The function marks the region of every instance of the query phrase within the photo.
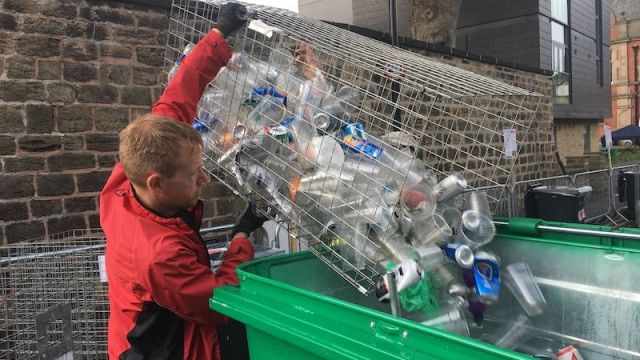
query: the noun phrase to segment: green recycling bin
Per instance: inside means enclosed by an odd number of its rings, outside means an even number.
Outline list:
[[[510,350],[493,345],[491,336],[518,306],[512,295],[504,288],[499,303],[488,308],[483,326],[472,329],[473,338],[460,336],[391,315],[389,306],[379,303],[374,295],[365,296],[311,253],[303,252],[262,259],[245,264],[238,269],[240,285],[217,288],[210,300],[210,308],[246,324],[251,360],[270,359],[505,359],[556,358],[557,351],[573,345],[585,359],[640,359],[640,336],[637,330],[640,318],[640,241],[636,240],[640,233],[637,229],[621,229],[613,231],[608,227],[517,219],[497,221],[498,235],[487,247],[500,256],[502,264],[526,261],[548,303],[545,313],[531,318],[532,324],[527,341]]]

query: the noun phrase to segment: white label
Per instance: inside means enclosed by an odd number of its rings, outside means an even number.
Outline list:
[[[517,154],[517,150],[516,131],[515,129],[503,129],[504,142],[505,158],[507,159],[511,159],[515,158]]]
[[[268,38],[271,38],[273,35],[273,33],[279,31],[279,29],[275,27],[270,26],[260,20],[252,20],[249,24],[248,28],[262,34]]]
[[[612,146],[612,138],[611,129],[608,125],[604,125],[605,143],[606,148],[610,149]]]
[[[397,80],[401,80],[404,76],[404,65],[400,60],[396,59],[389,59],[385,65],[385,75],[392,79]]]
[[[106,269],[105,255],[99,255],[98,258],[99,275],[101,283],[107,283],[108,281]]]

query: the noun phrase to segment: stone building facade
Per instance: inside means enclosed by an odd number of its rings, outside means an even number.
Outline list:
[[[169,10],[165,7],[144,6],[122,1],[76,0],[0,0],[0,245],[74,229],[98,227],[98,195],[116,161],[119,131],[140,114],[148,112],[161,90]],[[205,225],[231,222],[235,203],[230,192],[221,184],[212,182],[205,187]]]

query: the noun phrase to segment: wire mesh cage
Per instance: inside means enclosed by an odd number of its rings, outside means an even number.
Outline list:
[[[7,245],[0,248],[0,359],[107,359],[107,332],[108,306],[106,277],[101,273],[104,250],[104,236],[100,230],[73,230],[20,243]]]
[[[209,85],[200,101],[194,125],[203,134],[207,170],[247,199],[256,200],[260,209],[291,225],[298,239],[305,243],[327,264],[365,294],[378,287],[376,278],[392,258],[400,263],[407,246],[429,243],[418,235],[442,231],[449,238],[460,234],[461,211],[479,204],[465,194],[473,190],[484,190],[480,203],[485,215],[507,203],[505,189],[518,156],[518,144],[525,140],[532,124],[539,116],[541,95],[414,54],[285,10],[247,4],[250,18],[257,19],[228,39],[234,51],[232,60]],[[196,42],[216,24],[220,1],[174,0],[172,7],[165,65],[169,79]],[[398,244],[388,239],[397,233],[403,234]],[[491,225],[483,229],[490,234]]]

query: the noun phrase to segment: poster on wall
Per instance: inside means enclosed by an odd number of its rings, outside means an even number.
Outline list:
[[[517,129],[512,128],[508,129],[503,129],[504,144],[505,158],[508,159],[513,159],[516,157],[517,153],[516,130]]]
[[[611,129],[608,125],[604,125],[605,142],[605,146],[607,149],[611,149],[612,145],[612,138]]]

